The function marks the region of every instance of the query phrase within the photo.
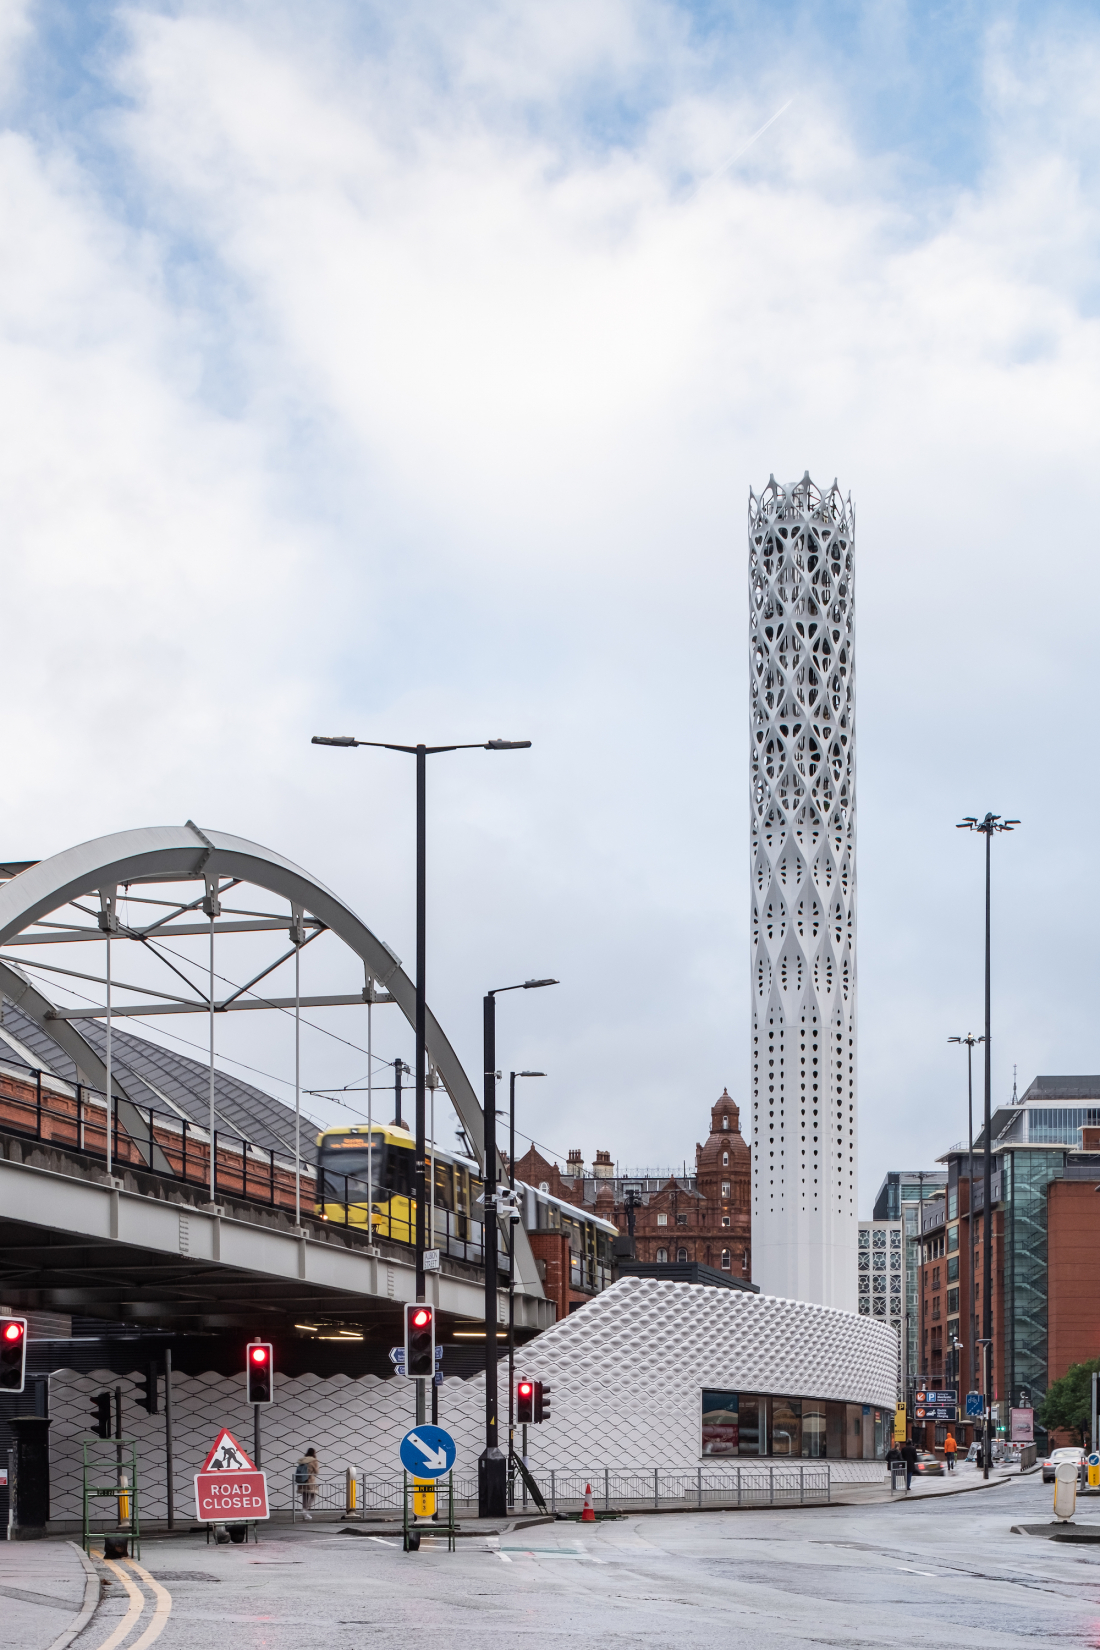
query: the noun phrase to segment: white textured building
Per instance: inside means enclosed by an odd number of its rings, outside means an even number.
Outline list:
[[[517,1353],[517,1371],[551,1387],[550,1420],[529,1430],[528,1457],[534,1471],[581,1472],[594,1478],[605,1468],[677,1472],[826,1460],[835,1479],[880,1481],[894,1411],[895,1342],[884,1323],[744,1291],[627,1277],[545,1332]],[[293,1466],[307,1446],[316,1448],[324,1482],[338,1486],[348,1465],[390,1481],[400,1480],[398,1445],[415,1420],[413,1384],[403,1379],[288,1377],[276,1373],[275,1402],[263,1415],[263,1459],[274,1507],[291,1506]],[[137,1405],[137,1377],[62,1370],[50,1377],[51,1517],[72,1522],[80,1516],[81,1459],[95,1393],[122,1386],[127,1435],[136,1438],[144,1515],[156,1519],[165,1514],[164,1413],[149,1416]],[[194,1516],[193,1478],[223,1425],[250,1450],[253,1420],[242,1376],[173,1374],[175,1499],[181,1521]],[[457,1474],[473,1482],[484,1441],[484,1380],[448,1379],[440,1390],[439,1418],[458,1444]],[[507,1392],[506,1361],[500,1367],[502,1396]]]
[[[822,493],[805,473],[802,481],[781,486],[772,477],[759,498],[749,492],[751,759],[753,1130],[752,1273],[764,1293],[857,1312],[854,631],[854,515],[835,484]]]

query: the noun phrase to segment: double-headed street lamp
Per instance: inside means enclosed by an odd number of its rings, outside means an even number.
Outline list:
[[[1012,830],[1020,821],[1016,819],[1006,820],[988,811],[982,821],[970,815],[956,826],[960,829],[968,829],[985,836],[985,977],[984,1093],[983,1232],[983,1334],[979,1341],[983,1348],[983,1383],[987,1416],[983,1452],[983,1477],[988,1480],[991,1462],[991,1436],[992,1402],[991,1387],[993,1322],[992,1307],[992,1163],[991,1120],[991,983],[990,947],[991,873],[991,843],[994,833]]]
[[[427,756],[465,749],[481,749],[499,751],[530,748],[531,740],[511,741],[499,739],[476,743],[429,747],[421,743],[413,746],[357,739],[350,736],[313,736],[312,744],[349,748],[365,746],[415,755],[416,761],[416,945],[415,1024],[416,1061],[415,1072],[415,1145],[414,1178],[416,1205],[415,1247],[417,1302],[425,1299],[424,1252],[425,1248],[426,1170],[425,1104],[426,932],[426,760]],[[416,1381],[416,1418],[419,1425],[425,1421],[424,1382]]]
[[[498,1206],[497,1188],[495,996],[507,991],[557,985],[557,979],[529,979],[516,985],[489,991],[483,1001],[484,1073],[484,1183],[485,1359],[486,1444],[478,1463],[479,1517],[505,1517],[507,1513],[507,1463],[498,1443],[498,1391],[496,1338],[498,1265],[497,1260]]]
[[[972,1055],[974,1047],[984,1042],[984,1038],[975,1038],[969,1032],[966,1037],[956,1036],[948,1037],[949,1044],[965,1045],[968,1051],[968,1204],[967,1227],[969,1249],[967,1271],[967,1300],[968,1310],[967,1321],[969,1356],[969,1390],[974,1390],[976,1374],[975,1359],[975,1347],[976,1331],[973,1312],[974,1204],[973,1157]]]

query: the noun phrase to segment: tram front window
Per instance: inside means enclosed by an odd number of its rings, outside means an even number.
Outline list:
[[[345,1144],[328,1142],[318,1150],[318,1169],[322,1184],[322,1201],[345,1201],[345,1177],[347,1177],[347,1201],[365,1203],[368,1199],[368,1176],[373,1172],[373,1189],[369,1200],[375,1204],[388,1202],[393,1197],[410,1197],[412,1189],[414,1154],[412,1149],[388,1143],[382,1135],[375,1135],[369,1143],[373,1149],[368,1153],[368,1139],[361,1135],[352,1138]]]

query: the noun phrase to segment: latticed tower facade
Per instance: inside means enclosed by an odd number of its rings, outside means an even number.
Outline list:
[[[800,482],[780,486],[773,476],[759,498],[749,491],[751,759],[753,1125],[752,1276],[764,1292],[856,1312],[857,1300],[854,635],[854,513],[835,485],[823,494],[806,473]]]

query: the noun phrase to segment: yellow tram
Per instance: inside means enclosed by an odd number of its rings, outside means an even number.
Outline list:
[[[410,1246],[415,1243],[416,1202],[414,1192],[415,1140],[404,1126],[389,1123],[328,1128],[317,1136],[316,1214],[333,1223],[372,1231],[373,1235]],[[454,1258],[479,1263],[483,1253],[483,1181],[476,1163],[462,1155],[437,1149],[429,1153],[429,1173],[434,1181],[425,1223],[426,1245]],[[594,1294],[609,1286],[613,1278],[612,1247],[618,1228],[589,1210],[552,1196],[547,1186],[531,1187],[517,1180],[523,1224],[528,1232],[558,1232],[568,1239],[570,1287]],[[498,1259],[506,1269],[508,1262],[504,1232],[498,1232]]]
[[[370,1228],[375,1235],[406,1244],[415,1243],[415,1142],[410,1130],[392,1123],[329,1129],[317,1136],[317,1214],[335,1223]],[[459,1258],[473,1259],[482,1246],[482,1181],[474,1164],[456,1154],[435,1149],[429,1156],[429,1175],[434,1157],[434,1186],[424,1231],[427,1244]]]

